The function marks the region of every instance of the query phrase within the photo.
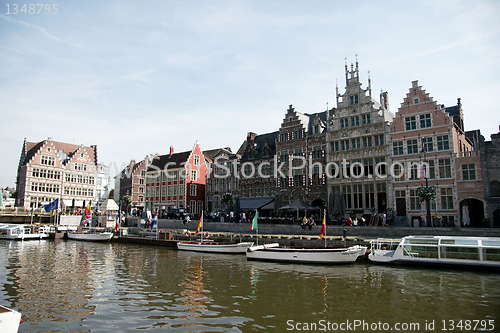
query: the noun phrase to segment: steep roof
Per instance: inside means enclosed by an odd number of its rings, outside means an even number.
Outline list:
[[[59,142],[54,141],[50,140],[44,140],[40,142],[25,142],[25,156],[21,162],[21,165],[24,165],[34,157],[43,145],[47,143],[51,143],[58,152],[58,153],[64,153],[59,155],[65,165],[76,152],[76,151],[82,147],[86,149],[93,164],[97,165],[97,146],[90,146],[77,145]]]
[[[255,136],[254,139],[249,142],[248,140],[243,143],[238,152],[239,155],[241,151],[242,158],[241,159],[242,161],[252,159],[256,159],[269,158],[274,156],[276,151],[276,139],[279,134],[279,130],[275,132],[267,133]],[[253,148],[255,151],[255,156],[251,158],[249,156],[250,148],[249,143],[253,143]],[[270,148],[269,154],[263,157],[263,151],[266,146]],[[245,146],[245,148],[242,147]]]
[[[152,162],[147,171],[154,171],[158,169],[164,170],[165,166],[169,163],[169,168],[178,168],[182,167],[182,163],[186,163],[191,153],[191,151],[184,152],[158,156],[153,159]]]

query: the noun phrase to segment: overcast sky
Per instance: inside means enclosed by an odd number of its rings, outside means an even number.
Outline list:
[[[240,1],[236,0],[176,1],[58,1],[58,6],[36,7],[33,14],[23,12],[20,4],[16,15],[13,3],[0,0],[0,187],[14,186],[23,139],[36,143],[50,137],[55,141],[98,146],[98,158],[100,163],[128,163],[131,159],[140,160],[150,153],[166,154],[172,144],[176,152],[190,150],[197,139],[204,150],[227,146],[236,152],[249,131],[260,134],[278,130],[290,103],[300,112],[311,113],[325,111],[327,103],[334,108],[336,80],[342,94],[345,86],[344,64],[355,62],[357,53],[361,80],[366,88],[369,70],[375,98],[381,90],[389,92],[390,109],[395,113],[415,79],[439,103],[452,106],[462,97],[466,130],[479,129],[486,138],[499,131],[500,115],[497,96],[500,89],[500,1],[485,1]]]

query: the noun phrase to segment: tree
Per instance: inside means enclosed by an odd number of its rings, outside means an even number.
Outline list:
[[[231,193],[227,193],[223,195],[221,199],[221,204],[227,206],[228,210],[235,204],[235,200],[232,194]]]
[[[132,201],[132,199],[130,195],[127,195],[122,198],[122,206],[123,204],[126,208],[125,210],[127,215],[129,212],[129,206],[131,205]],[[120,208],[121,210],[121,207]]]
[[[436,198],[436,188],[433,186],[428,187],[424,186],[420,186],[422,187],[417,188],[416,193],[419,205],[423,202],[427,202],[427,200],[430,204],[431,202],[435,202]]]

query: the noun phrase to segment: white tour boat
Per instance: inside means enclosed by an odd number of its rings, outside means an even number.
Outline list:
[[[399,243],[386,239],[379,239],[371,241],[371,252],[368,256],[369,260],[375,263],[394,264],[447,265],[454,266],[468,266],[500,268],[500,238],[496,237],[476,237],[454,236],[408,236],[403,238]]]
[[[244,253],[253,245],[253,242],[227,243],[221,243],[211,242],[203,241],[205,242],[195,241],[184,241],[177,243],[177,248],[180,250],[194,251],[198,252],[219,253],[227,253],[231,254]]]
[[[10,309],[0,305],[0,332],[11,333],[17,333],[18,331],[21,320],[21,314],[17,311]]]
[[[81,229],[79,227],[78,231],[74,232],[68,232],[67,235],[68,239],[84,241],[110,241],[113,236],[113,232],[106,232],[104,231],[102,232],[95,228],[91,228]]]
[[[352,246],[348,248],[294,248],[280,247],[278,243],[273,243],[271,244],[260,245],[249,248],[246,254],[248,260],[254,260],[280,262],[318,264],[346,264],[355,262],[358,258],[366,253],[366,247],[358,245]]]
[[[6,239],[17,240],[22,240],[37,239],[48,238],[49,234],[45,227],[37,225],[29,224],[0,224],[0,238]]]

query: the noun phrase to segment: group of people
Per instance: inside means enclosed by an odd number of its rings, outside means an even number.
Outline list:
[[[302,229],[306,229],[306,227],[310,230],[315,223],[313,218],[312,216],[308,219],[305,215],[304,218],[302,220],[301,227]]]
[[[357,217],[354,217],[352,220],[351,216],[349,216],[346,222],[346,225],[351,226],[366,225],[366,219],[363,217],[361,217],[360,222]],[[380,218],[382,226],[386,226],[387,224],[387,216],[385,212],[384,212],[380,214],[374,214],[373,217],[374,215],[376,219]],[[378,223],[374,224],[377,225],[378,225]]]

